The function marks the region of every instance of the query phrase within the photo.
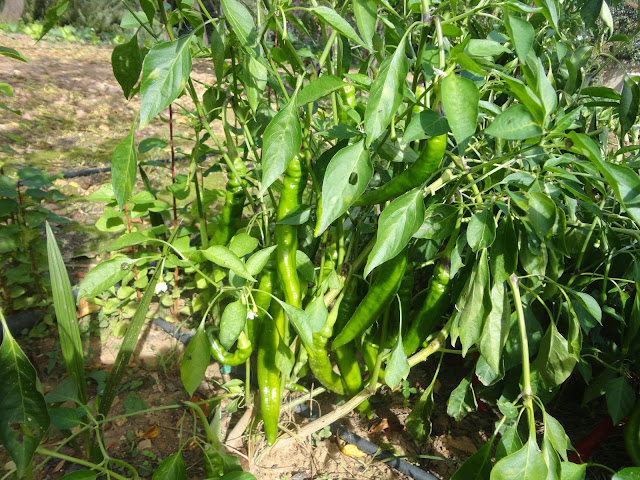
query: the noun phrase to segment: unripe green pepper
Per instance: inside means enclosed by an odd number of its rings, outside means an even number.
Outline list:
[[[213,358],[218,362],[225,365],[234,366],[240,365],[248,360],[253,350],[252,344],[247,336],[244,332],[241,332],[238,338],[235,352],[231,353],[226,350],[220,343],[211,331],[207,332],[210,343],[210,352]]]
[[[236,232],[238,225],[242,218],[245,200],[244,188],[246,188],[246,180],[243,179],[246,174],[246,168],[244,162],[240,157],[236,157],[233,161],[234,167],[238,175],[237,176],[231,171],[228,172],[228,180],[226,185],[225,204],[223,208],[220,220],[210,242],[211,245],[227,245]]]

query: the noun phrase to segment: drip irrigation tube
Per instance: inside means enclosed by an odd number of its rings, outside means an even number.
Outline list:
[[[361,451],[373,456],[375,459],[383,462],[391,468],[395,469],[399,472],[416,480],[438,480],[438,478],[414,465],[403,460],[386,451],[381,451],[379,447],[365,439],[341,426],[335,422],[330,425],[331,432],[346,442],[354,445]],[[154,318],[153,323],[186,345],[191,339],[195,333],[186,329],[182,329],[176,325],[161,318]],[[295,406],[294,412],[313,420],[317,419],[318,415],[312,412],[305,404]]]

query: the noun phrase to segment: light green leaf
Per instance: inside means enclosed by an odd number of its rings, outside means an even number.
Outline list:
[[[569,348],[567,340],[559,333],[554,323],[551,323],[544,336],[540,345],[537,357],[532,364],[532,368],[539,372],[546,385],[549,389],[553,388],[562,383],[568,378],[577,363],[578,359],[569,352]]]
[[[250,108],[254,113],[257,111],[259,103],[262,99],[264,95],[264,91],[267,84],[268,75],[268,71],[263,59],[253,54],[245,54],[242,63],[242,70],[240,75],[240,79],[245,87],[245,91]]]
[[[297,106],[300,107],[318,100],[343,87],[346,83],[336,76],[332,75],[323,75],[311,82],[299,91],[297,98]]]
[[[306,348],[313,350],[313,340],[312,336],[311,323],[308,316],[304,310],[288,304],[279,300],[277,300],[282,307],[291,322]]]
[[[135,145],[135,140],[134,131],[135,119],[129,133],[125,139],[117,145],[112,155],[111,168],[112,185],[115,197],[121,209],[123,209],[131,194],[135,185],[137,168],[137,153]]]
[[[614,474],[611,480],[636,480],[640,479],[640,467],[629,467],[621,470]]]
[[[487,250],[484,248],[474,264],[472,271],[458,303],[458,309],[460,312],[458,325],[463,354],[463,357],[472,345],[476,343],[481,337],[486,312],[485,305],[485,297],[487,294],[489,278],[489,272],[487,260]]]
[[[134,34],[129,42],[114,47],[111,58],[112,67],[114,76],[122,88],[125,98],[129,98],[132,91],[139,78],[142,68],[143,57],[138,44],[137,34]]]
[[[534,27],[528,21],[523,18],[507,15],[508,22],[506,23],[508,31],[515,48],[519,60],[521,64],[524,64],[528,55],[532,48],[535,35]]]
[[[411,238],[421,226],[424,219],[424,205],[422,192],[419,188],[408,192],[394,200],[384,209],[379,219],[376,242],[368,258],[364,273],[365,278],[376,267],[399,254],[405,247]]]
[[[221,344],[226,350],[230,350],[233,345],[244,328],[246,323],[247,311],[246,305],[239,300],[228,304],[225,308],[223,312],[220,324],[220,328],[219,339]]]
[[[523,444],[518,432],[518,422],[514,422],[504,430],[496,447],[496,460],[499,460],[508,456],[514,453],[523,447]]]
[[[107,247],[107,251],[111,251],[118,250],[126,248],[137,245],[144,244],[154,239],[146,236],[141,233],[137,232],[132,232],[130,233],[126,233],[121,236],[111,244]]]
[[[457,421],[459,421],[463,418],[470,412],[475,410],[476,406],[471,383],[468,378],[464,377],[457,387],[453,390],[447,402],[447,414],[452,417]]]
[[[401,142],[403,144],[423,139],[448,133],[450,129],[446,118],[436,112],[429,110],[425,110],[412,116],[411,120],[402,137]]]
[[[320,332],[326,324],[328,317],[328,311],[324,301],[324,296],[318,296],[309,303],[305,309],[305,312],[309,318],[311,331],[314,333]]]
[[[357,26],[361,36],[363,39],[365,44],[369,50],[373,50],[372,41],[375,31],[377,17],[377,4],[372,0],[353,0],[353,8]]]
[[[302,142],[302,134],[300,121],[297,113],[296,96],[293,96],[287,106],[277,113],[266,128],[263,139],[262,166],[263,170],[260,191],[260,195],[264,194],[268,188],[286,169],[288,165],[299,152]]]
[[[504,53],[510,53],[510,50],[500,43],[493,40],[483,39],[471,39],[466,48],[466,52],[469,56],[482,57],[491,57],[500,55]]]
[[[541,192],[532,192],[529,197],[528,214],[529,219],[534,229],[540,238],[543,240],[552,229],[556,219],[556,206],[553,200],[547,195]]]
[[[187,35],[174,41],[162,43],[153,47],[145,57],[143,62],[141,86],[140,130],[148,125],[151,119],[172,103],[178,97],[185,87],[192,69],[192,61],[190,52],[191,36]]]
[[[402,102],[404,85],[406,84],[409,65],[405,52],[406,40],[404,36],[402,40],[398,45],[392,57],[384,62],[371,88],[364,118],[364,127],[367,134],[366,147],[368,148],[386,129]]]
[[[0,327],[3,331],[3,339],[0,345],[0,376],[3,380],[0,386],[0,441],[15,463],[18,477],[22,478],[31,462],[35,451],[47,431],[50,422],[46,404],[43,396],[38,387],[38,381],[36,371],[11,334],[0,310]]]
[[[555,418],[544,411],[544,416],[545,434],[555,449],[565,462],[568,461],[567,450],[570,445],[570,443],[565,431],[561,424]]]
[[[561,464],[561,480],[585,480],[586,474],[587,463],[577,464],[572,462],[562,461]],[[640,479],[640,475],[636,478]],[[639,471],[640,474],[640,468]]]
[[[253,282],[257,281],[249,272],[245,264],[230,250],[226,247],[219,245],[214,245],[205,250],[201,251],[206,259],[224,268],[228,268],[241,277]]]
[[[221,0],[221,4],[224,15],[240,42],[244,47],[249,49],[255,45],[257,41],[257,36],[255,26],[252,15],[246,7],[240,2],[236,0]]]
[[[479,105],[479,92],[477,87],[474,82],[468,79],[451,74],[444,78],[441,89],[442,97],[442,102],[447,120],[451,128],[458,145],[458,151],[462,154],[466,148],[468,142],[476,130]]]
[[[312,12],[320,19],[327,23],[333,28],[349,39],[360,45],[365,46],[366,45],[353,28],[344,18],[331,8],[323,6],[313,7],[308,10]]]
[[[187,392],[191,397],[204,378],[206,369],[209,366],[211,358],[210,351],[210,344],[203,326],[206,319],[202,319],[196,332],[186,347],[181,363],[180,369],[182,382]]]
[[[508,337],[511,325],[510,320],[511,314],[508,293],[505,288],[504,281],[498,281],[492,287],[490,293],[492,307],[485,321],[479,343],[479,348],[482,355],[488,364],[494,372],[500,372],[502,369],[502,353]]]
[[[511,106],[497,116],[485,131],[489,135],[499,138],[510,140],[524,140],[537,137],[542,134],[542,130],[523,104],[517,104]]]
[[[29,62],[28,61],[21,53],[14,49],[9,47],[1,46],[0,47],[0,55],[2,56],[6,56],[13,59],[25,62]]]
[[[99,264],[90,270],[82,281],[78,293],[78,301],[82,298],[88,297],[90,298],[98,296],[106,290],[122,280],[126,275],[130,273],[132,265],[136,264],[136,260],[128,257],[120,256],[110,259]]]
[[[235,235],[231,240],[229,245],[229,249],[236,255],[241,258],[255,250],[258,247],[259,243],[258,239],[247,234],[247,233],[242,232]]]
[[[277,245],[273,245],[273,246],[262,249],[253,254],[247,261],[246,264],[247,271],[254,277],[258,275],[266,265],[272,252],[276,249]]]
[[[373,174],[373,168],[368,151],[364,145],[364,139],[357,143],[341,149],[332,159],[327,167],[322,187],[322,211],[317,224],[314,235],[319,236],[327,229],[330,224],[342,215],[365,190]]]
[[[151,480],[187,480],[188,478],[185,463],[181,453],[179,452],[164,459],[156,469]]]
[[[496,235],[496,231],[495,220],[490,209],[488,208],[476,213],[471,217],[467,231],[467,242],[474,252],[476,252],[491,245],[495,239]]]
[[[393,390],[407,377],[410,371],[410,366],[406,355],[403,348],[402,339],[401,335],[399,335],[396,343],[387,361],[385,371],[385,375],[384,379],[386,384]]]
[[[539,480],[547,478],[547,467],[543,455],[534,439],[530,439],[523,447],[523,448],[497,462],[492,471],[490,477],[491,480]]]

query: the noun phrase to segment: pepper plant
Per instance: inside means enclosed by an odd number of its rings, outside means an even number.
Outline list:
[[[130,11],[140,26],[129,42],[114,49],[113,69],[126,97],[140,95],[141,107],[129,134],[115,150],[112,163],[113,208],[109,214],[127,230],[108,250],[129,250],[96,267],[83,281],[80,296],[95,296],[133,273],[145,284],[146,273],[163,265],[200,320],[196,333],[185,353],[181,370],[185,390],[192,395],[212,358],[228,365],[246,364],[245,403],[253,403],[250,370],[257,367],[259,413],[268,445],[278,440],[283,389],[298,390],[300,384],[351,398],[333,414],[332,419],[357,407],[368,414],[367,398],[384,384],[395,390],[417,364],[439,352],[441,363],[454,354],[477,359],[448,399],[448,413],[458,421],[477,406],[478,399],[497,405],[501,414],[495,436],[461,466],[454,478],[584,478],[586,466],[568,462],[571,445],[559,421],[549,413],[548,404],[572,374],[585,384],[585,398],[618,424],[631,414],[638,395],[638,246],[640,213],[638,146],[632,143],[640,98],[639,84],[626,76],[621,92],[597,84],[598,73],[631,38],[614,34],[608,4],[603,1],[404,2],[359,0],[321,4],[313,2],[221,0],[221,15],[213,16],[201,2],[179,2],[175,9],[146,0],[140,12]],[[167,116],[170,128],[175,114],[184,115],[194,127],[188,176],[172,176],[172,186],[161,192],[148,182],[150,165],[138,162],[135,132],[159,116]],[[407,427],[420,442],[429,435],[435,376],[407,418]],[[206,179],[221,169],[228,179],[221,208],[216,216]],[[216,78],[208,85],[191,77],[193,58],[211,60]],[[637,461],[637,410],[628,423],[631,457]],[[140,48],[137,34],[142,30],[157,42],[149,51]],[[129,222],[134,204],[145,221],[146,229]],[[301,437],[324,427],[323,421],[300,428]],[[638,473],[633,467],[615,474],[619,480]],[[135,191],[138,174],[145,185],[144,193]],[[190,25],[191,33],[178,35],[182,25]]]

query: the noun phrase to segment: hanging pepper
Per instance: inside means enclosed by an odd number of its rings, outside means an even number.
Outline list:
[[[210,351],[213,358],[218,362],[225,365],[236,366],[246,362],[253,350],[252,344],[245,332],[241,332],[238,338],[235,352],[231,353],[225,349],[211,331],[207,332],[210,343]]]
[[[236,232],[237,228],[242,216],[245,200],[244,188],[246,188],[246,180],[243,179],[246,174],[246,168],[244,162],[240,157],[236,157],[233,161],[234,167],[238,175],[235,175],[232,171],[228,172],[228,180],[226,186],[225,204],[222,211],[220,220],[210,242],[211,245],[227,245]]]
[[[423,184],[439,167],[443,159],[447,144],[447,134],[433,137],[427,141],[425,152],[411,165],[405,170],[377,189],[364,194],[353,204],[357,206],[364,206],[377,204],[381,204]]]
[[[255,317],[250,314],[247,318],[247,323],[246,327],[248,337],[252,344],[256,345],[261,324],[266,315],[272,300],[270,295],[273,289],[273,283],[275,280],[275,271],[270,266],[266,266],[263,270],[258,285],[257,290],[252,293],[257,310]]]
[[[302,291],[296,267],[296,254],[298,245],[297,230],[297,225],[275,224],[275,234],[277,258],[277,270],[285,300],[289,304],[300,308],[302,304]],[[281,220],[300,205],[302,201],[302,195],[306,184],[307,176],[306,165],[297,155],[288,165],[283,182],[284,186],[281,193],[277,213],[277,221]]]
[[[355,87],[351,84],[345,84],[339,91],[340,98],[342,102],[343,107],[340,112],[340,122],[351,126],[355,126],[356,122],[347,114],[347,108],[355,110],[357,105],[355,92],[356,93]]]
[[[333,342],[333,350],[352,341],[370,327],[389,305],[398,291],[406,269],[407,261],[407,248],[400,253],[381,265],[366,295],[348,322]]]

